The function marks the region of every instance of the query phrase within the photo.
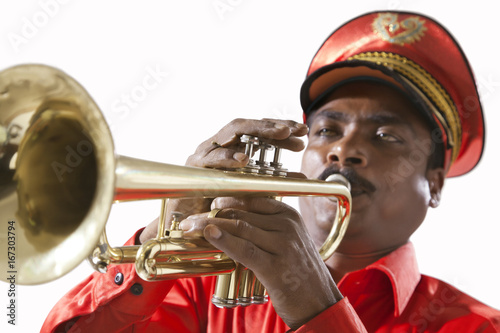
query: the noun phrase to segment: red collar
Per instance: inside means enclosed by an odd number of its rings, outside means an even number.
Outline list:
[[[361,288],[363,289],[373,287],[370,283],[370,279],[364,279],[368,271],[372,270],[376,270],[380,272],[389,279],[393,294],[395,316],[397,316],[401,314],[406,306],[420,280],[421,276],[417,265],[415,252],[412,243],[406,243],[406,244],[370,265],[363,269],[346,274],[338,284],[339,288],[344,295],[348,297],[350,292],[349,287],[356,285],[356,289]]]

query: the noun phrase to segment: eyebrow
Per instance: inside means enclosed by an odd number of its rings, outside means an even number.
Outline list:
[[[381,125],[384,124],[399,124],[406,125],[412,127],[408,123],[404,121],[399,117],[393,114],[383,113],[376,114],[372,114],[368,116],[363,119],[372,123]],[[313,116],[316,118],[322,118],[322,117],[342,122],[346,122],[351,121],[353,117],[347,112],[343,112],[332,110],[325,110]]]
[[[417,135],[416,131],[413,125],[404,120],[400,117],[391,113],[386,113],[382,112],[375,114],[371,114],[364,118],[363,121],[380,126],[385,125],[397,125],[402,126],[408,129],[412,134],[415,138]],[[353,116],[348,112],[344,112],[333,110],[326,109],[314,115],[307,122],[310,127],[315,119],[326,118],[336,121],[342,122],[346,123],[352,120]]]

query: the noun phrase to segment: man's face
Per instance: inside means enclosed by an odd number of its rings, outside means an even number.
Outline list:
[[[309,142],[303,156],[302,171],[307,177],[325,179],[329,174],[339,172],[350,180],[352,188],[352,212],[350,224],[339,250],[340,252],[360,254],[391,249],[404,244],[423,221],[429,204],[436,207],[444,177],[442,169],[427,170],[427,164],[432,148],[429,128],[413,105],[402,95],[392,88],[379,84],[364,82],[345,84],[335,91],[330,97],[310,118]],[[325,198],[300,198],[300,207],[306,224],[317,245],[321,245],[328,233],[335,215],[335,204]]]

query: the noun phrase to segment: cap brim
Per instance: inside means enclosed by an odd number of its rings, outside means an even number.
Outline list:
[[[355,81],[373,81],[388,85],[406,95],[429,125],[431,132],[438,128],[443,137],[445,151],[448,139],[440,122],[436,120],[433,110],[436,106],[419,91],[406,79],[399,74],[388,67],[371,62],[356,60],[349,60],[335,63],[322,67],[307,77],[302,86],[300,95],[301,97],[301,103],[304,113],[304,123],[308,116],[321,106],[325,98],[331,94],[334,90],[343,85]],[[444,169],[450,168],[448,155],[443,161],[445,161]],[[444,151],[447,156],[449,152]]]
[[[300,94],[301,104],[306,117],[312,111],[311,106],[321,95],[332,87],[338,85],[343,82],[347,82],[351,79],[360,77],[371,78],[388,82],[401,89],[407,91],[408,89],[397,73],[381,65],[378,65],[371,62],[354,60],[352,61],[346,61],[338,62],[322,67],[307,77],[302,86]]]

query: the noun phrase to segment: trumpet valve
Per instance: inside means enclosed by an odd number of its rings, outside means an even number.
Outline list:
[[[172,212],[171,216],[172,218],[170,229],[169,229],[165,231],[165,235],[166,237],[178,239],[179,238],[183,238],[183,230],[180,229],[179,225],[182,219],[183,214],[179,212]]]
[[[273,160],[274,161],[270,162],[270,165],[273,169],[273,174],[274,176],[285,177],[287,174],[287,169],[282,167],[284,165],[280,162],[281,156],[281,148],[280,148],[276,146],[274,148],[274,153]]]
[[[272,175],[274,170],[270,165],[270,164],[271,163],[266,160],[266,155],[267,151],[274,148],[275,147],[265,142],[261,142],[259,146],[260,153],[259,158],[256,162],[256,164],[258,168],[258,173],[261,174],[268,175]]]
[[[281,153],[281,148],[270,144],[257,137],[248,135],[241,135],[240,142],[245,144],[245,153],[249,158],[249,163],[243,168],[237,170],[246,173],[250,173],[283,177],[287,176],[287,169],[283,168],[281,161],[280,163]],[[269,150],[274,150],[273,160],[268,162],[266,155]],[[253,159],[253,155],[257,149],[260,150],[259,156],[257,160]]]
[[[100,272],[101,273],[106,273],[107,271],[107,267],[110,263],[110,259],[106,257],[107,251],[107,245],[105,244],[98,244],[94,249],[94,250],[87,258],[90,264],[93,268],[95,270]]]
[[[247,135],[245,134],[240,137],[240,142],[245,144],[245,149],[244,153],[248,156],[249,156],[249,161],[247,165],[243,168],[238,171],[241,171],[247,173],[258,173],[259,168],[256,162],[253,158],[253,155],[255,151],[255,147],[259,145],[259,141],[258,137]]]

